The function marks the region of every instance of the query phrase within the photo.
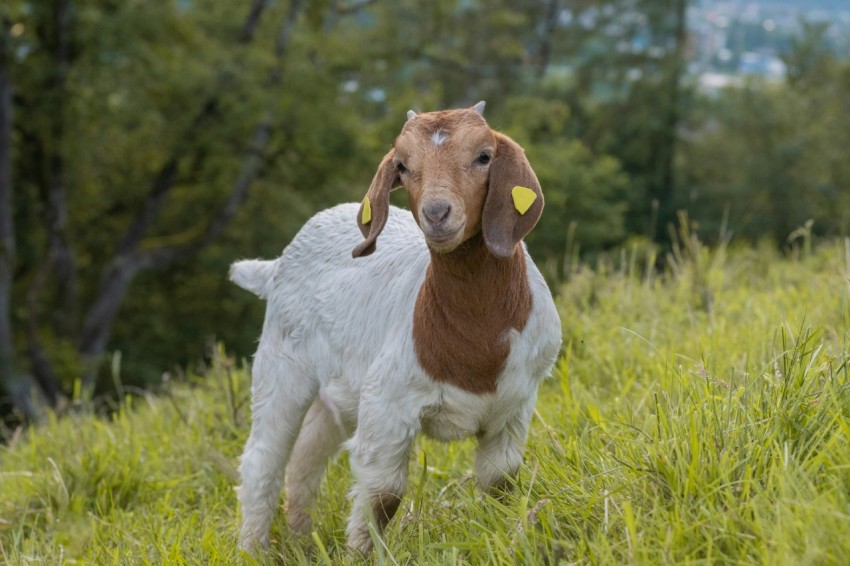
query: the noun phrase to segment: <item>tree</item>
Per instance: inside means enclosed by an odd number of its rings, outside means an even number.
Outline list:
[[[13,378],[15,349],[11,323],[11,304],[13,273],[15,262],[15,252],[14,219],[12,209],[12,126],[13,122],[12,85],[9,71],[11,56],[11,23],[4,15],[0,14],[0,393],[9,393],[6,386],[11,383]]]
[[[70,108],[86,99],[95,101],[85,80],[92,57],[122,59],[139,46],[133,43],[124,48],[108,42],[120,37],[104,37],[104,44],[92,44],[86,34],[103,34],[102,23],[125,25],[140,15],[139,8],[111,9],[98,5],[74,4],[68,0],[27,5],[32,16],[27,61],[16,61],[40,69],[23,79],[18,104],[28,119],[20,124],[21,150],[21,179],[30,185],[42,210],[46,250],[29,276],[27,330],[31,370],[48,402],[55,406],[63,392],[55,368],[57,345],[79,352],[85,384],[92,387],[99,357],[103,353],[119,307],[133,278],[140,272],[187,260],[218,236],[244,200],[269,134],[266,123],[258,124],[243,160],[243,166],[223,203],[205,213],[209,219],[200,234],[180,244],[142,247],[143,238],[150,233],[178,179],[178,173],[188,159],[198,160],[195,139],[214,121],[230,77],[223,74],[212,81],[218,88],[201,99],[192,118],[179,124],[171,148],[158,168],[151,170],[148,194],[133,204],[133,210],[116,211],[128,222],[110,260],[104,265],[98,288],[90,294],[89,306],[81,318],[79,252],[90,252],[84,237],[74,239],[74,208],[69,202],[69,190],[83,198],[85,171],[68,167],[69,157],[86,159],[74,153],[75,145],[87,132],[81,131],[86,120],[97,121],[89,112],[102,112],[101,106]],[[263,0],[255,0],[241,29],[231,38],[232,45],[251,42],[267,3]],[[160,24],[180,26],[181,15],[166,3],[159,3],[154,10],[135,20],[133,25]],[[289,35],[300,10],[300,3],[294,1],[285,19],[275,52],[281,61]],[[41,321],[44,305],[50,304],[50,319],[47,326]],[[120,196],[113,200],[113,206],[126,207]],[[51,341],[51,354],[44,349],[45,336]],[[30,255],[34,241],[27,241]],[[4,207],[4,218],[12,206]]]
[[[822,27],[804,26],[805,34],[791,41],[791,50],[782,56],[790,67],[786,82],[770,83],[754,79],[701,101],[688,126],[690,140],[679,165],[683,183],[689,190],[679,195],[678,205],[691,209],[691,217],[712,233],[728,213],[728,223],[741,238],[756,240],[766,236],[779,245],[785,245],[790,235],[812,219],[815,235],[844,236],[850,231],[850,170],[843,150],[850,141],[850,119],[846,104],[846,90],[850,85],[850,65],[834,58],[825,47]]]
[[[789,49],[782,53],[782,57],[787,69],[787,80],[790,86],[797,88],[811,88],[816,87],[833,59],[832,49],[827,37],[827,32],[830,26],[828,22],[811,22],[802,18],[800,22],[801,30],[799,34],[791,39],[791,44]]]
[[[24,167],[22,177],[33,183],[42,207],[47,249],[32,277],[27,294],[27,333],[32,371],[50,405],[59,402],[61,387],[51,357],[45,350],[42,311],[45,304],[50,304],[49,335],[53,351],[59,343],[80,353],[85,386],[93,386],[97,362],[104,349],[118,310],[129,284],[140,271],[159,268],[192,255],[219,234],[244,197],[251,180],[251,166],[257,158],[250,151],[262,151],[262,147],[250,148],[243,174],[234,184],[230,195],[217,213],[210,213],[210,222],[201,235],[179,246],[160,246],[142,250],[139,245],[158,217],[176,181],[181,162],[191,154],[193,140],[213,117],[218,103],[219,93],[203,98],[193,118],[182,125],[170,152],[152,176],[147,195],[135,203],[135,209],[108,263],[104,266],[99,285],[81,319],[80,276],[78,267],[79,241],[75,241],[69,223],[75,212],[69,202],[69,191],[79,192],[81,188],[72,176],[81,172],[69,170],[68,161],[73,155],[72,139],[78,142],[80,135],[78,119],[86,114],[85,109],[72,112],[71,105],[86,98],[81,78],[91,57],[109,57],[119,59],[127,54],[116,45],[100,45],[81,40],[88,34],[102,32],[92,15],[119,25],[128,23],[127,16],[140,16],[138,8],[104,11],[100,6],[75,5],[69,0],[31,4],[33,34],[30,39],[33,52],[27,63],[37,65],[41,70],[21,92],[21,106],[29,118],[41,117],[21,124],[22,149]],[[256,0],[235,42],[250,42],[266,3]],[[179,24],[180,16],[166,4],[160,3],[152,17],[138,19],[135,23],[143,26],[154,22],[175,25]],[[254,144],[263,143],[264,132],[254,136]],[[88,17],[88,27],[80,22]]]
[[[358,155],[350,143],[357,109],[346,110],[346,118],[319,135],[307,120],[327,119],[338,85],[321,76],[329,54],[321,49],[320,35],[369,6],[372,1],[313,3],[298,0],[282,3],[255,0],[244,6],[204,0],[187,4],[167,1],[115,3],[109,0],[16,1],[4,15],[0,75],[4,94],[13,80],[18,88],[11,104],[21,118],[15,122],[16,151],[0,153],[18,183],[13,201],[8,175],[0,178],[0,195],[9,202],[0,218],[3,239],[0,260],[0,297],[26,297],[26,308],[11,310],[7,301],[0,301],[3,362],[2,384],[8,384],[15,363],[32,374],[49,405],[57,405],[76,377],[90,390],[95,386],[104,353],[112,345],[120,309],[145,302],[134,294],[155,280],[188,270],[221,237],[244,207],[250,190],[258,189],[268,199],[286,201],[293,213],[284,225],[296,226],[313,206],[292,207],[298,200],[323,201],[350,167],[333,168],[323,161],[329,155]],[[251,206],[266,226],[279,219],[276,207]],[[262,236],[247,217],[237,223],[256,240]],[[122,328],[131,345],[140,332],[137,321]],[[196,273],[201,281],[222,280],[222,271]],[[18,30],[15,49],[7,46],[10,28]],[[3,132],[11,135],[10,113],[3,113]],[[16,258],[13,222],[18,227],[17,270],[10,271]],[[26,343],[26,356],[13,358],[16,348]],[[314,179],[321,187],[304,186],[304,179]],[[26,329],[18,334],[17,345],[11,328]]]

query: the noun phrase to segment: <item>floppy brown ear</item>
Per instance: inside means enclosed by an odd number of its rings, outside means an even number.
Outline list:
[[[507,259],[513,255],[516,245],[536,224],[543,210],[544,200],[540,185],[521,147],[505,135],[494,132],[497,142],[489,173],[489,187],[482,214],[482,227],[485,243],[492,254],[500,258]]]
[[[351,255],[355,258],[369,255],[375,251],[377,238],[386,224],[389,208],[389,193],[401,184],[397,166],[392,162],[396,151],[392,149],[386,155],[381,162],[371,184],[366,196],[361,204],[357,219],[358,225],[365,239],[353,251]]]

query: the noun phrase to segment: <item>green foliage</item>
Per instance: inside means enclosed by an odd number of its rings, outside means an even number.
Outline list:
[[[850,325],[850,249],[831,245],[794,260],[780,258],[773,247],[708,249],[683,228],[667,273],[644,272],[638,260],[574,269],[558,303],[564,325],[564,351],[552,378],[542,385],[525,463],[514,492],[501,502],[477,493],[471,476],[474,442],[443,444],[421,439],[410,467],[411,484],[402,508],[376,552],[376,563],[528,564],[549,563],[840,563],[850,550],[846,534],[850,496],[850,386],[847,341]],[[219,352],[204,379],[169,385],[163,395],[127,398],[113,417],[99,417],[84,409],[62,420],[52,419],[25,433],[0,453],[0,552],[6,562],[253,564],[234,547],[237,522],[234,469],[248,429],[248,374]],[[332,465],[319,497],[314,536],[305,541],[290,538],[280,515],[273,528],[272,562],[358,564],[366,561],[345,552],[344,537],[349,472],[342,458]]]
[[[306,219],[323,207],[362,198],[378,162],[398,132],[408,108],[423,111],[487,101],[487,120],[522,143],[544,187],[547,208],[527,244],[553,282],[568,274],[579,252],[587,259],[626,249],[641,238],[669,244],[667,227],[680,208],[688,211],[703,238],[727,229],[754,241],[767,235],[780,244],[812,218],[812,235],[846,236],[850,222],[850,166],[844,151],[850,144],[846,93],[850,84],[850,66],[830,55],[823,27],[809,23],[783,56],[791,69],[788,84],[751,84],[707,98],[698,97],[685,75],[684,0],[542,2],[459,0],[376,2],[267,2],[252,36],[244,35],[252,4],[214,1],[10,0],[0,6],[0,25],[8,32],[15,92],[14,210],[18,251],[13,294],[17,374],[30,373],[30,319],[66,394],[88,368],[119,350],[127,384],[156,384],[164,368],[198,362],[210,342],[222,340],[244,357],[252,351],[263,305],[225,281],[228,264],[240,257],[276,257]],[[215,241],[167,266],[132,273],[102,359],[88,360],[81,350],[81,328],[130,229],[173,163],[173,181],[137,247],[142,252],[185,246],[202,238],[252,159],[258,164],[247,199]],[[75,269],[49,269],[36,305],[31,309],[27,300],[62,235]],[[67,224],[51,234],[51,187],[64,187]],[[67,60],[61,62],[56,11],[69,6]],[[255,133],[268,125],[268,142],[258,143]],[[109,391],[111,382],[103,371],[98,392]]]
[[[784,243],[794,230],[811,218],[816,234],[831,237],[848,234],[850,224],[850,167],[840,148],[849,143],[850,117],[846,110],[845,90],[850,86],[850,65],[831,61],[820,69],[819,89],[809,89],[800,81],[797,86],[765,85],[755,82],[738,89],[729,89],[715,100],[707,100],[693,119],[690,140],[683,153],[679,167],[684,179],[678,205],[692,210],[692,216],[712,232],[724,218],[724,209],[728,209],[728,223],[736,233],[753,240],[769,233],[778,243]]]

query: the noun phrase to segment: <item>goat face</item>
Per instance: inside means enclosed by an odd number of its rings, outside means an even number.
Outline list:
[[[432,113],[414,117],[407,122],[395,144],[393,162],[399,172],[400,180],[409,194],[412,212],[430,247],[437,252],[449,252],[481,229],[481,217],[487,190],[489,171],[496,144],[495,136],[479,113],[471,110]]]
[[[358,215],[358,222],[366,239],[353,252],[355,258],[375,251],[375,242],[386,221],[389,205],[389,192],[402,184],[408,192],[413,214],[431,249],[439,253],[448,253],[477,233],[483,232],[485,243],[492,254],[501,258],[512,257],[516,244],[535,226],[543,207],[543,196],[536,177],[519,145],[489,127],[482,116],[483,102],[472,108],[408,115],[408,119],[390,152],[382,160]]]

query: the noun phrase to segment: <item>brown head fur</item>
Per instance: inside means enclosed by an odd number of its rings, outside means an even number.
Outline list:
[[[475,234],[483,230],[485,242],[493,255],[502,258],[511,257],[516,245],[535,225],[543,209],[543,196],[539,183],[520,146],[504,135],[490,129],[477,107],[473,108],[434,112],[415,115],[406,122],[392,149],[383,158],[367,194],[372,217],[368,223],[363,222],[364,203],[361,207],[357,220],[365,239],[353,252],[354,257],[371,254],[376,248],[376,241],[386,222],[389,208],[389,193],[403,184],[408,193],[413,214],[432,250],[444,253],[452,250]],[[521,215],[514,207],[511,192],[516,185],[531,189],[537,197],[529,210]]]

